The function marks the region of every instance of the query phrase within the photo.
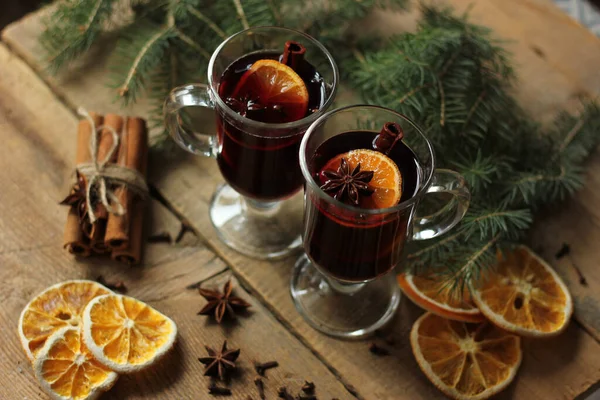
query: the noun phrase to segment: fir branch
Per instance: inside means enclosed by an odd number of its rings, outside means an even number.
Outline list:
[[[210,60],[211,54],[207,51],[198,43],[178,29],[174,27],[174,31],[177,37],[193,49],[197,51],[208,61]]]
[[[277,25],[281,25],[282,23],[282,18],[279,11],[277,7],[274,3],[273,0],[266,0],[266,2],[272,13],[274,18]]]
[[[116,53],[119,57],[113,61],[113,65],[111,69],[114,75],[114,87],[116,87],[119,95],[126,104],[135,100],[142,89],[143,89],[145,80],[159,63],[168,45],[169,39],[175,35],[174,29],[167,25],[161,26],[157,26],[145,21],[140,21],[136,27],[130,31],[131,35],[125,33],[117,45]]]
[[[458,293],[462,293],[467,285],[472,282],[479,280],[482,273],[494,267],[496,263],[496,245],[500,238],[500,233],[487,240],[477,243],[478,246],[470,247],[467,252],[463,253],[458,261],[445,271],[440,272],[445,275],[445,285]]]
[[[199,20],[204,23],[212,30],[223,39],[227,39],[227,34],[209,19],[202,13],[198,10],[190,6],[187,7],[188,12]]]
[[[519,209],[513,210],[502,207],[490,208],[482,208],[472,207],[464,218],[460,230],[465,233],[467,239],[474,235],[478,235],[481,240],[501,234],[505,237],[509,237],[516,240],[532,223],[532,216],[529,209]]]
[[[250,26],[246,17],[246,15],[243,8],[240,0],[232,0],[235,6],[236,11],[244,29],[249,29]]]
[[[45,29],[39,40],[46,52],[49,72],[55,73],[64,66],[88,50],[92,45],[102,30],[103,24],[110,16],[114,0],[68,0],[57,3],[56,9],[50,16],[43,21]]]

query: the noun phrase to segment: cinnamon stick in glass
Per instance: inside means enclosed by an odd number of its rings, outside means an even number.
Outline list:
[[[92,250],[98,253],[105,253],[109,250],[105,243],[105,235],[107,226],[108,212],[102,204],[97,204],[95,211],[97,219],[91,227],[90,236]],[[108,128],[104,128],[100,133],[98,140],[98,146],[97,159],[98,163],[104,162],[113,144],[113,137],[112,133]],[[120,138],[124,122],[122,117],[115,114],[107,114],[104,118],[104,126],[113,128]],[[118,150],[115,150],[110,159],[106,162],[111,163],[117,162]]]
[[[299,72],[299,69],[303,67],[305,52],[306,54],[306,48],[301,44],[297,42],[293,41],[287,41],[285,44],[284,51],[281,57],[280,62],[292,68],[297,72]]]
[[[144,201],[132,191],[124,187],[120,187],[115,190],[116,196],[126,209],[125,215],[109,215],[105,240],[106,244],[112,251],[112,258],[118,261],[133,265],[140,261],[141,256],[144,210]],[[123,134],[116,163],[138,171],[145,177],[146,173],[148,150],[148,134],[145,120],[138,118],[128,118]]]
[[[73,255],[86,257],[90,255],[91,251],[90,242],[89,238],[84,234],[80,225],[78,211],[75,207],[71,207],[68,214],[63,239],[63,247],[69,251]],[[89,146],[91,135],[97,133],[93,132],[88,120],[83,120],[79,122],[78,129],[76,154],[75,161],[76,165],[92,161]],[[91,116],[96,126],[102,125],[103,117],[91,112]]]

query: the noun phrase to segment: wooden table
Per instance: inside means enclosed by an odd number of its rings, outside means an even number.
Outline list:
[[[295,310],[287,289],[294,257],[278,262],[257,262],[233,252],[219,241],[208,220],[208,200],[222,179],[213,161],[178,153],[173,156],[151,154],[149,180],[165,199],[152,201],[149,233],[167,232],[175,237],[185,219],[194,227],[179,244],[146,244],[143,267],[125,268],[101,258],[77,262],[60,248],[66,209],[57,205],[67,190],[73,166],[77,118],[73,110],[80,105],[99,113],[114,112],[147,115],[146,104],[140,103],[134,109],[120,110],[112,101],[114,95],[105,85],[106,54],[112,43],[97,48],[68,73],[52,79],[43,73],[36,41],[43,11],[28,16],[5,29],[0,46],[0,265],[0,399],[44,399],[21,348],[16,334],[18,314],[29,299],[48,285],[65,279],[105,277],[110,280],[124,279],[131,294],[173,317],[181,330],[176,348],[159,366],[143,373],[123,377],[104,399],[207,399],[207,380],[202,375],[202,366],[196,359],[204,354],[203,344],[217,346],[225,339],[242,350],[239,364],[245,372],[232,385],[235,399],[257,398],[251,368],[253,361],[278,360],[282,366],[269,372],[266,386],[269,400],[276,398],[275,389],[284,384],[295,392],[306,379],[315,381],[320,399],[436,399],[444,397],[426,380],[414,361],[407,338],[412,322],[422,312],[404,299],[391,329],[396,340],[390,357],[377,357],[368,352],[368,341],[340,341],[313,331]],[[524,361],[517,379],[499,398],[539,400],[585,398],[600,379],[600,269],[597,264],[600,259],[600,156],[590,161],[587,187],[575,198],[540,222],[532,237],[543,255],[551,261],[569,285],[576,302],[576,316],[564,336],[546,341],[524,340]],[[600,91],[600,41],[545,0],[479,0],[471,12],[474,21],[493,27],[499,36],[513,40],[507,45],[514,53],[520,79],[518,95],[523,104],[542,120],[547,120],[562,108],[573,108],[579,96],[597,96]],[[184,288],[198,282],[204,287],[220,285],[233,275],[238,293],[253,305],[251,316],[240,319],[238,325],[216,325],[195,314],[205,302],[195,291]],[[416,15],[379,13],[372,17],[380,28],[388,32],[414,29]],[[572,255],[556,263],[552,256],[564,241],[571,245]],[[587,286],[580,285],[572,265],[576,264],[587,279]],[[459,11],[465,10],[471,0],[450,0]]]

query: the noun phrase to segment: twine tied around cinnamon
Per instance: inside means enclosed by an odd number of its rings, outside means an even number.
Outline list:
[[[96,127],[94,121],[88,112],[81,107],[76,111],[89,122],[91,127],[90,144],[90,153],[92,158],[91,162],[78,164],[75,168],[87,179],[86,196],[86,208],[89,219],[92,224],[97,220],[93,207],[91,196],[92,190],[97,186],[97,192],[99,200],[108,212],[117,215],[124,215],[126,212],[124,207],[114,193],[112,189],[109,188],[109,184],[115,184],[122,185],[143,198],[148,197],[148,187],[143,175],[136,170],[109,162],[118,147],[120,138],[117,132],[112,127],[103,125]],[[104,160],[97,160],[98,144],[98,135],[106,128],[112,136],[113,139],[111,147]]]

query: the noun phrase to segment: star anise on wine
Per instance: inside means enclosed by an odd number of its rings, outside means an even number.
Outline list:
[[[247,117],[249,113],[262,110],[266,107],[259,103],[257,99],[253,98],[248,94],[247,94],[242,97],[227,97],[224,102],[232,109],[243,117]]]
[[[368,186],[374,175],[374,171],[360,171],[361,166],[359,162],[351,172],[346,159],[341,157],[341,161],[337,171],[327,170],[321,172],[326,179],[326,181],[320,188],[327,193],[332,195],[337,200],[355,205],[359,205],[360,196],[369,196],[375,191]]]
[[[205,367],[204,375],[207,376],[219,377],[222,381],[228,372],[236,368],[235,362],[240,354],[240,349],[230,350],[227,349],[227,341],[225,340],[219,353],[210,347],[205,345],[206,350],[208,353],[208,357],[202,357],[198,359]]]
[[[225,314],[228,313],[230,317],[235,317],[235,311],[241,311],[251,306],[248,302],[236,296],[232,295],[233,286],[231,280],[228,280],[226,284],[224,285],[222,293],[215,290],[212,290],[200,288],[199,292],[208,302],[197,315],[209,315],[214,313],[215,320],[219,323],[221,322]]]

